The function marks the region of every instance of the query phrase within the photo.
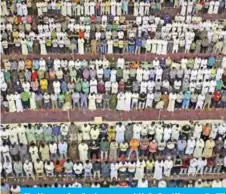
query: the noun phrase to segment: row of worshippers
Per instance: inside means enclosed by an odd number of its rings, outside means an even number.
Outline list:
[[[16,13],[17,16],[26,16],[32,12],[37,10],[38,17],[48,13],[55,13],[60,14],[63,16],[71,16],[90,15],[95,15],[99,16],[104,14],[116,16],[114,15],[126,15],[130,14],[135,16],[139,14],[142,15],[149,15],[151,10],[161,10],[162,6],[162,1],[153,1],[151,2],[147,1],[135,2],[127,0],[122,0],[118,1],[114,0],[100,1],[89,1],[91,0],[86,1],[74,2],[62,0],[63,1],[39,1],[33,4],[30,0],[25,1],[19,1],[12,5],[8,6],[8,2],[3,1],[1,5],[1,16],[8,16]]]
[[[2,99],[2,110],[6,112],[22,112],[28,109],[32,110],[43,109],[51,109],[55,110],[60,109],[65,110],[81,108],[87,108],[90,110],[95,110],[101,108],[107,110],[111,109],[121,111],[142,110],[150,108],[162,109],[166,109],[167,111],[172,112],[176,109],[199,109],[222,108],[226,108],[226,91],[216,91],[212,94],[213,93],[201,93],[193,92],[189,91],[183,92],[172,92],[168,94],[167,92],[162,93],[161,91],[157,91],[149,93],[141,93],[126,91],[125,93],[121,92],[117,94],[111,94],[107,93],[103,94],[99,93],[99,94],[92,93],[88,94],[76,92],[73,92],[71,95],[69,92],[56,94],[41,93],[27,92],[25,91],[21,93],[7,94],[5,99]]]
[[[220,107],[225,108],[226,94],[225,90],[226,86],[225,58],[219,61],[213,56],[206,59],[197,58],[193,59],[183,59],[179,62],[173,61],[169,58],[160,60],[156,58],[152,61],[144,63],[140,62],[128,62],[122,58],[118,58],[116,62],[112,62],[106,59],[89,61],[51,59],[29,60],[31,59],[17,61],[13,60],[3,60],[4,67],[1,71],[1,79],[2,109],[11,112],[23,112],[23,110],[29,108],[33,110],[37,109],[50,108],[56,109],[65,107],[72,108],[76,107],[94,109],[98,108],[123,110],[128,111],[133,108],[137,109],[152,108],[167,108],[168,111],[174,111],[175,108],[194,108],[198,109],[214,107]]]
[[[187,0],[183,1],[175,1],[180,4],[175,5],[175,3],[174,2],[174,6],[177,6],[175,7],[181,6],[180,14],[183,15],[189,14],[188,15],[200,12],[201,10],[208,13],[209,14],[218,14],[219,12],[222,13],[225,9],[225,4],[223,0],[212,0],[205,2],[199,2],[190,0]]]
[[[105,15],[101,17],[100,23],[95,21],[91,22],[91,18],[84,17],[80,17],[79,21],[70,18],[61,23],[57,22],[54,18],[47,18],[47,21],[38,23],[37,27],[38,31],[33,28],[31,24],[20,24],[18,28],[7,20],[1,23],[2,31],[0,50],[2,54],[9,54],[13,52],[20,53],[27,55],[30,53],[38,53],[45,55],[52,52],[57,53],[76,53],[82,55],[89,53],[95,54],[100,53],[104,54],[121,53],[137,54],[144,53],[149,53],[166,55],[169,52],[193,52],[197,53],[204,52],[226,52],[225,35],[225,31],[222,24],[209,21],[189,21],[185,23],[179,16],[175,17],[175,21],[170,22],[168,14],[162,18],[155,16],[137,16],[133,24],[126,22],[125,16],[119,17],[114,17],[112,21]]]
[[[124,124],[120,122],[113,125],[104,124],[98,125],[92,124],[76,125],[72,123],[69,125],[65,123],[58,125],[49,125],[45,124],[27,125],[2,126],[1,137],[2,147],[1,145],[2,158],[3,162],[15,160],[19,158],[24,161],[31,158],[34,163],[37,159],[48,160],[65,159],[68,157],[73,160],[79,159],[84,162],[89,159],[95,158],[104,160],[107,159],[116,161],[123,156],[132,159],[135,153],[136,158],[143,157],[156,158],[156,156],[165,156],[169,155],[176,157],[176,155],[184,156],[185,155],[192,156],[195,158],[199,158],[203,157],[207,159],[211,158],[217,155],[222,159],[221,155],[225,156],[226,148],[226,125],[223,123],[215,123],[212,125],[208,123],[192,123],[182,124],[172,123],[168,124],[164,123],[141,123],[137,122]]]
[[[187,139],[190,134],[196,139],[200,139],[202,137],[210,138],[215,140],[220,138],[224,139],[226,132],[226,125],[223,123],[215,123],[212,125],[208,123],[191,122],[183,124],[172,123],[170,124],[159,122],[150,122],[146,123],[134,122],[120,123],[122,122],[110,124],[106,123],[98,125],[89,123],[81,124],[69,123],[53,124],[43,123],[32,124],[4,125],[1,126],[1,140],[8,143],[17,145],[21,143],[26,146],[32,142],[38,144],[42,141],[47,143],[47,142],[64,140],[68,141],[68,140],[77,142],[95,140],[99,138],[107,137],[109,141],[116,138],[116,142],[120,143],[120,138],[127,142],[131,139],[139,139],[148,136],[148,138],[155,137],[159,143],[163,139],[168,142],[172,135],[172,140],[177,140],[181,136],[186,136]],[[219,146],[219,150],[223,147],[222,143],[217,142],[216,146]]]
[[[85,182],[80,180],[63,182],[63,183],[56,182],[53,184],[45,183],[41,184],[37,184],[34,180],[33,185],[27,185],[21,182],[19,186],[18,183],[14,184],[10,183],[2,182],[1,187],[1,192],[7,192],[7,194],[10,190],[13,194],[17,194],[21,191],[20,190],[21,187],[26,188],[31,188],[29,187],[37,188],[35,187],[44,188],[137,188],[135,187],[141,188],[145,188],[149,187],[156,188],[163,188],[167,187],[174,188],[189,188],[193,187],[200,188],[222,188],[226,187],[226,179],[209,179],[205,180],[201,179],[187,180],[183,179],[171,180],[162,180],[158,181],[154,180],[149,180],[148,181],[146,177],[138,181],[134,179],[130,180],[125,179],[115,180],[103,179],[102,181],[96,180],[86,180]]]
[[[101,178],[109,178],[112,180],[124,177],[129,177],[129,179],[142,180],[143,178],[153,176],[154,179],[159,181],[163,179],[163,177],[170,177],[174,175],[179,175],[183,176],[187,174],[189,176],[194,176],[198,174],[207,174],[215,173],[213,174],[225,173],[226,169],[225,158],[220,158],[220,162],[224,159],[222,164],[213,165],[205,159],[200,158],[200,159],[193,158],[189,159],[185,159],[177,157],[176,159],[172,160],[170,156],[165,159],[151,159],[147,160],[143,159],[135,160],[125,160],[109,162],[110,161],[98,161],[100,160],[92,161],[86,160],[85,162],[77,161],[73,161],[69,159],[64,160],[48,161],[43,161],[38,159],[34,162],[27,160],[26,159],[24,163],[18,160],[12,162],[8,160],[1,165],[1,174],[7,178],[16,176],[18,178],[27,177],[31,177],[35,180],[35,177],[42,177],[46,175],[48,177],[57,176],[61,176],[81,178]],[[212,172],[210,172],[209,168],[212,168]]]
[[[26,1],[18,1],[13,4],[7,4],[10,2],[3,1],[1,5],[1,16],[7,16],[11,14],[15,14],[19,16],[25,16],[32,13],[32,11],[37,11],[38,16],[48,13],[55,13],[60,14],[63,16],[67,16],[92,15],[101,15],[106,14],[115,16],[116,15],[126,15],[131,14],[135,16],[139,15],[148,15],[155,10],[160,11],[164,5],[164,1],[136,1],[122,0],[118,1],[114,0],[100,1],[84,1],[74,2],[62,0],[63,1],[39,1],[34,4],[29,0]],[[185,1],[181,2],[175,0],[172,6],[175,8],[181,7],[181,14],[191,14],[198,11],[207,9],[207,14],[218,14],[219,10],[224,10],[225,6],[224,1],[219,0],[215,1],[208,1],[203,4],[199,2],[189,1]]]

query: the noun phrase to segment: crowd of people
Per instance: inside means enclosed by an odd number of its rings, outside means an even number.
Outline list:
[[[106,179],[109,187],[110,182],[116,183],[117,180],[129,181],[139,187],[148,187],[149,183],[149,178],[153,177],[159,187],[164,187],[168,184],[163,177],[180,176],[189,176],[219,174],[226,171],[226,124],[222,122],[209,123],[205,122],[189,122],[179,123],[149,122],[145,123],[137,122],[118,123],[113,123],[93,124],[89,123],[81,124],[68,123],[54,124],[42,123],[31,124],[5,125],[1,127],[1,171],[3,177],[19,177],[36,178],[45,176],[49,177],[58,176],[81,178],[101,178]],[[208,185],[212,187],[225,187],[225,178],[224,181],[218,180],[210,181],[198,180],[199,186]],[[93,183],[97,186],[100,183]]]
[[[37,19],[37,24],[33,26],[32,17],[23,17],[7,16],[1,20],[1,42],[0,49],[1,53],[6,55],[13,53],[26,55],[34,53],[44,55],[51,53],[70,53],[82,55],[87,54],[110,54],[121,53],[132,54],[149,53],[161,55],[165,55],[168,53],[190,52],[197,53],[204,53],[208,52],[219,53],[219,52],[226,53],[226,36],[225,25],[220,21],[201,20],[203,19],[195,15],[191,15],[189,6],[185,6],[186,15],[182,13],[172,18],[166,13],[163,17],[148,14],[144,15],[141,10],[148,8],[148,5],[138,9],[136,16],[136,20],[127,20],[125,15],[120,14],[116,15],[108,16],[103,13],[99,16],[92,14],[92,9],[89,9],[89,6],[85,6],[85,15],[80,14],[78,18],[72,17],[68,17],[64,19],[58,19],[51,16],[46,16],[41,19]],[[145,4],[143,1],[139,4]],[[92,16],[86,14],[89,12]],[[182,12],[184,10],[182,5]]]
[[[86,108],[91,110],[102,109],[109,109],[121,111],[129,111],[133,109],[143,110],[148,108],[165,109],[172,112],[176,109],[197,109],[226,108],[226,37],[226,29],[224,21],[216,20],[206,20],[196,14],[200,12],[210,14],[224,14],[226,5],[224,0],[196,1],[187,0],[161,1],[141,0],[137,1],[123,0],[43,0],[39,1],[25,0],[3,1],[0,7],[0,26],[1,30],[0,41],[0,52],[3,56],[0,75],[1,101],[1,111],[6,112],[21,112],[25,110],[60,109],[64,110]],[[6,183],[8,178],[16,179],[23,178],[33,179],[62,177],[75,179],[71,183],[40,184],[32,186],[47,187],[226,187],[226,179],[219,176],[226,171],[226,124],[221,122],[191,122],[187,123],[167,122],[118,122],[120,123],[86,124],[65,123],[57,124],[44,123],[9,125],[1,125],[1,161],[0,165],[1,177],[6,178],[1,185],[1,193],[20,193],[20,186],[25,186],[22,180],[21,184]],[[154,60],[128,61],[122,56],[110,58],[111,54],[146,55],[153,54],[157,56]],[[209,53],[208,57],[185,58],[174,60],[167,56],[170,53]],[[161,12],[162,7],[168,5],[181,10],[175,15]],[[76,59],[76,55],[98,55],[97,59]],[[182,179],[187,176],[199,176],[200,179],[194,180]],[[72,54],[70,58],[62,57],[61,53]],[[22,57],[8,58],[11,54],[22,55]],[[44,56],[54,52],[55,57]],[[29,54],[38,54],[30,58]],[[207,174],[210,178],[202,177]]]
[[[50,58],[46,59],[41,58],[32,60],[28,58],[25,60],[2,60],[3,67],[1,70],[1,101],[3,111],[12,112],[22,112],[26,109],[36,110],[37,109],[61,109],[65,110],[79,108],[86,108],[93,110],[98,108],[109,109],[114,109],[122,111],[129,111],[133,109],[155,108],[160,109],[164,108],[170,111],[183,108],[184,109],[192,108],[197,109],[212,108],[226,108],[226,57],[219,59],[211,55],[209,58],[184,58],[178,61],[174,61],[170,58],[162,59],[157,58],[152,61],[140,62],[135,62],[127,61],[123,58],[111,61],[106,58],[94,60],[80,60],[54,59]]]

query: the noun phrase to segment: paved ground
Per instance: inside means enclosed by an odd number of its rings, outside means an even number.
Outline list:
[[[31,111],[29,110],[22,113],[1,113],[1,119],[2,123],[17,123],[40,122],[63,122],[72,121],[76,122],[83,121],[93,121],[95,117],[101,116],[105,121],[118,121],[139,120],[143,121],[152,120],[204,120],[208,119],[217,120],[222,119],[226,117],[226,110],[221,109],[215,110],[204,110],[200,111],[190,110],[179,110],[172,113],[168,112],[164,110],[160,111],[158,110],[152,109],[141,111],[134,111],[126,112],[111,110],[98,110],[92,111],[83,109],[85,110],[58,111],[54,112],[50,110],[46,111]]]

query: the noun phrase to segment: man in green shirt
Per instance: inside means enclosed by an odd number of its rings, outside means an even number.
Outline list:
[[[221,90],[224,85],[223,86],[223,81],[221,80],[217,80],[216,83],[216,89],[217,91],[221,91]]]
[[[10,83],[11,74],[10,71],[5,70],[4,73],[4,77],[6,82],[9,83]]]
[[[21,93],[21,98],[23,106],[24,109],[28,109],[30,106],[29,100],[30,98],[30,93],[25,91]]]
[[[18,160],[14,162],[13,167],[14,170],[16,174],[16,177],[22,177],[23,175],[23,169],[21,161]]]
[[[82,84],[80,80],[78,80],[75,84],[75,89],[77,92],[81,92],[82,90]]]
[[[50,51],[51,53],[52,42],[51,38],[47,38],[46,41],[46,46],[48,54]]]
[[[101,156],[101,160],[102,160],[106,159],[107,161],[108,157],[108,153],[110,145],[107,139],[103,139],[100,143],[100,148]]]
[[[71,105],[72,98],[71,93],[67,92],[66,94],[65,92],[65,103],[69,103]]]
[[[85,78],[84,81],[82,83],[82,90],[85,94],[89,94],[89,83]]]
[[[64,167],[66,176],[72,176],[73,170],[73,164],[71,160],[69,159],[68,158],[64,164]]]
[[[38,76],[39,80],[44,79],[45,72],[43,70],[39,69],[38,72]]]
[[[58,95],[58,107],[60,110],[63,106],[64,105],[65,97],[63,93],[62,93]]]

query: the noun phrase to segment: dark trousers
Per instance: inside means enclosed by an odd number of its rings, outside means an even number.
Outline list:
[[[90,158],[92,159],[95,154],[97,160],[98,158],[99,160],[99,150],[91,150],[90,153]]]
[[[30,107],[30,105],[29,100],[27,101],[22,101],[23,108],[25,109],[29,109]]]

